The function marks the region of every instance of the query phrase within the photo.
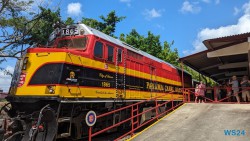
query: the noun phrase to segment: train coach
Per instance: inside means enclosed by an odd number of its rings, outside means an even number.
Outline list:
[[[121,41],[83,24],[75,24],[68,26],[56,28],[50,36],[47,45],[27,49],[16,65],[10,90],[7,99],[9,103],[4,109],[11,118],[12,125],[8,129],[11,134],[7,137],[20,140],[51,140],[63,138],[72,139],[80,139],[87,135],[87,126],[83,118],[88,111],[92,110],[99,114],[103,113],[143,100],[155,97],[163,94],[167,94],[159,99],[159,101],[167,101],[171,99],[170,92],[174,92],[173,97],[176,101],[182,101],[182,94],[181,90],[182,86],[191,87],[192,79],[190,74],[184,72],[184,80],[182,81],[181,70],[170,64]],[[113,116],[106,120],[98,121],[95,127],[97,131],[100,126],[104,126],[116,123],[117,119],[120,120],[124,119],[130,111],[119,113],[118,118]],[[140,108],[141,109],[151,105],[150,103]],[[39,136],[37,130],[43,130]],[[43,109],[43,116],[40,115]],[[43,125],[41,119],[43,119]]]

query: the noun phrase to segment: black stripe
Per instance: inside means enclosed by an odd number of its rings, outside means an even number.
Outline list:
[[[103,87],[114,88],[117,86],[115,85],[116,79],[116,73],[107,71],[101,70],[85,67],[69,64],[61,63],[58,63],[54,64],[47,64],[43,66],[36,71],[29,84],[30,85],[35,85],[54,84],[75,85],[84,86],[99,87]],[[165,83],[154,81],[147,79],[140,78],[133,76],[126,75],[126,89],[145,91],[164,92],[168,92],[174,90],[180,92],[180,88],[181,87],[172,85]],[[121,73],[117,75],[118,81],[118,89],[123,89],[124,87],[124,83],[123,85],[124,79],[124,74]],[[72,79],[70,79],[70,72],[74,71],[75,77]]]

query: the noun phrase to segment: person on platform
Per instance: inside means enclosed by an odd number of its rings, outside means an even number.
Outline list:
[[[198,86],[198,93],[197,91],[198,95],[198,102],[201,103],[201,102],[204,103],[204,99],[206,86],[204,85],[202,81],[200,81],[200,84]]]
[[[249,81],[247,76],[243,76],[242,80],[240,84],[241,84],[242,92],[242,98],[245,103],[246,101],[246,96],[248,98],[248,102],[250,102],[250,96],[248,87],[250,86],[249,83],[250,81]]]
[[[240,103],[239,90],[239,83],[236,76],[233,76],[232,79],[231,83],[229,78],[229,84],[232,84],[233,95],[236,97],[237,103]]]
[[[197,103],[198,97],[198,93],[199,91],[198,86],[200,85],[196,84],[195,91],[194,95],[195,93],[195,103]]]
[[[220,89],[219,84],[217,84],[214,86],[214,90],[216,94],[218,102],[220,99],[221,101],[221,93]]]
[[[225,86],[227,93],[227,95],[228,99],[227,97],[229,103],[230,102],[231,102],[232,91],[232,87],[228,84],[230,83],[228,81]]]

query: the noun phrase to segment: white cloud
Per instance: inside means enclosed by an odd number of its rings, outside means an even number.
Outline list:
[[[201,0],[206,3],[210,3],[210,0]]]
[[[243,9],[245,14],[249,14],[250,16],[250,0],[249,2],[244,4],[242,7],[242,9]]]
[[[0,71],[0,88],[3,89],[4,92],[8,92],[10,86],[11,80],[12,79],[10,75],[5,75],[7,74],[3,71]],[[11,73],[15,72],[14,71],[14,68],[10,66],[8,66],[4,69]]]
[[[165,30],[165,27],[163,25],[157,24],[156,23],[156,27],[162,30]]]
[[[189,1],[185,1],[184,3],[183,1],[182,8],[179,10],[183,13],[189,13],[187,12],[194,13],[199,13],[201,10],[201,6],[200,8],[197,4],[199,3],[190,3]]]
[[[166,11],[164,10],[160,9],[162,10],[157,10],[154,8],[150,10],[148,9],[146,9],[143,14],[144,14],[146,19],[149,20],[153,19],[154,18],[158,18],[162,16],[162,12]]]
[[[215,4],[219,4],[220,2],[220,0],[215,0]]]
[[[25,11],[28,12],[32,12],[37,14],[42,12],[41,11],[38,7],[40,7],[38,6],[49,8],[53,11],[57,10],[57,9],[60,4],[60,2],[59,1],[45,0],[33,0],[33,2],[27,7],[26,7]],[[28,2],[31,0],[18,0],[21,1]]]
[[[120,0],[120,2],[131,2],[131,0]]]
[[[120,2],[125,3],[126,3],[129,8],[131,5],[131,0],[120,0]]]
[[[234,7],[234,11],[233,15],[238,15],[238,14],[240,11],[240,9],[236,7]]]
[[[70,3],[69,5],[68,3],[67,9],[67,13],[70,15],[77,16],[82,13],[81,8],[82,5],[79,3]]]
[[[220,37],[227,36],[244,33],[249,32],[250,32],[250,0],[249,2],[245,4],[242,7],[243,12],[244,10],[244,15],[243,15],[239,18],[237,23],[232,25],[222,26],[218,28],[207,28],[201,29],[197,36],[195,41],[193,42],[194,50],[190,51],[191,50],[186,50],[182,52],[186,55],[194,53],[205,50],[206,49],[202,42],[203,41],[207,39],[217,38]]]
[[[125,3],[126,3],[129,8],[131,6],[130,2],[131,4],[131,0],[120,0],[120,2]]]

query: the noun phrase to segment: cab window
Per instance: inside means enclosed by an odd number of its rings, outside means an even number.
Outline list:
[[[114,57],[114,52],[113,54],[114,50],[114,47],[110,46],[108,46],[108,59],[107,60],[111,62],[113,62],[113,57],[114,59],[113,55]]]
[[[103,43],[102,43],[98,41],[95,43],[94,52],[94,56],[98,58],[103,58]]]
[[[80,38],[71,38],[59,40],[58,45],[57,43],[57,48],[61,48],[64,47],[69,48],[82,49],[86,49],[87,45],[87,37],[82,37]]]

